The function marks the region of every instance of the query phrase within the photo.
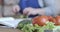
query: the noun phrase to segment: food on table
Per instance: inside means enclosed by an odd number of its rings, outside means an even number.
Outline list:
[[[20,22],[17,28],[23,31],[24,32],[44,32],[44,30],[53,30],[54,32],[53,28],[54,29],[58,26],[56,26],[57,24],[60,28],[59,24],[60,26],[60,16],[53,17],[51,16],[38,16],[36,17],[31,20],[25,20]],[[59,29],[56,29],[57,31],[58,32]]]
[[[32,19],[33,26],[35,24],[39,24],[37,25],[41,26],[45,25],[47,21],[52,22],[56,25],[60,25],[60,16],[53,17],[51,16],[38,16]]]
[[[55,18],[54,18],[50,21],[53,22],[56,26],[56,22],[57,22]]]
[[[51,16],[47,16],[49,21],[52,21],[53,17]]]
[[[56,16],[56,25],[60,25],[60,16]]]
[[[51,22],[56,23],[56,19],[51,16],[48,16],[48,20]]]
[[[34,23],[32,24],[39,24],[37,25],[41,26],[45,25],[48,20],[48,17],[46,16],[38,16],[34,18],[32,22]]]
[[[32,25],[30,24],[33,22],[28,21],[30,22],[26,21],[25,23],[23,22],[19,23],[18,28],[19,29],[23,31],[24,32],[44,32],[44,30],[48,29],[53,30],[54,26],[55,27],[54,23],[50,22],[46,23],[46,25],[42,26],[36,25],[38,24]],[[24,19],[24,21],[25,21],[25,20]]]
[[[56,25],[56,19],[51,16],[48,16],[49,21],[55,23]]]

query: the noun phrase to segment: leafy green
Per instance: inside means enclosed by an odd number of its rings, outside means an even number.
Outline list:
[[[22,29],[23,32],[27,32],[28,31],[28,32],[33,32],[34,31],[34,27],[29,24],[26,25]],[[28,30],[26,31],[26,30]]]
[[[53,30],[54,26],[55,27],[54,23],[50,22],[46,23],[46,25],[42,26],[40,26],[36,24],[34,25],[36,26],[31,25],[32,21],[28,21],[30,20],[26,21],[25,20],[21,22],[20,22],[18,26],[18,29],[22,30],[24,32],[44,32],[44,30]]]
[[[54,23],[50,22],[48,22],[48,24],[47,22],[45,26],[43,26],[47,29],[50,29],[51,30],[55,27]]]
[[[20,29],[22,29],[25,25],[30,24],[33,22],[30,20],[24,20],[19,23],[17,28]]]
[[[44,27],[38,26],[36,23],[35,28],[37,31],[38,32],[44,32]]]

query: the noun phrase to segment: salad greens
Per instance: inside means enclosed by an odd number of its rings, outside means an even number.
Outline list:
[[[30,20],[24,20],[19,23],[17,28],[20,29],[22,29],[25,25],[30,24],[32,24],[32,21]]]
[[[55,27],[54,23],[50,22],[48,22],[48,24],[47,22],[45,26],[43,26],[47,29],[50,29],[51,30]]]
[[[23,31],[24,32],[44,32],[44,30],[49,29],[47,30],[52,30],[55,26],[54,27],[54,23],[50,22],[46,23],[46,25],[42,26],[40,26],[36,24],[34,26],[30,24],[32,24],[32,21],[28,20],[29,21],[25,20],[23,21],[21,21],[18,26],[17,28]]]

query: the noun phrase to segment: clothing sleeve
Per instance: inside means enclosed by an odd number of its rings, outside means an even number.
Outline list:
[[[22,10],[27,7],[26,2],[28,0],[20,0],[19,2],[19,6],[20,6]]]
[[[56,15],[56,10],[57,8],[55,6],[55,0],[42,0],[44,5],[45,6],[41,9],[43,9],[47,12],[44,13],[48,16],[52,16]],[[39,1],[41,0],[38,0],[39,4],[40,5],[41,5]]]

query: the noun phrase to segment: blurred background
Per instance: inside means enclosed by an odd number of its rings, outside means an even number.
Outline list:
[[[19,0],[0,0],[0,18],[2,14],[2,16],[12,16],[16,14],[12,12],[12,10],[13,6],[17,5]]]

